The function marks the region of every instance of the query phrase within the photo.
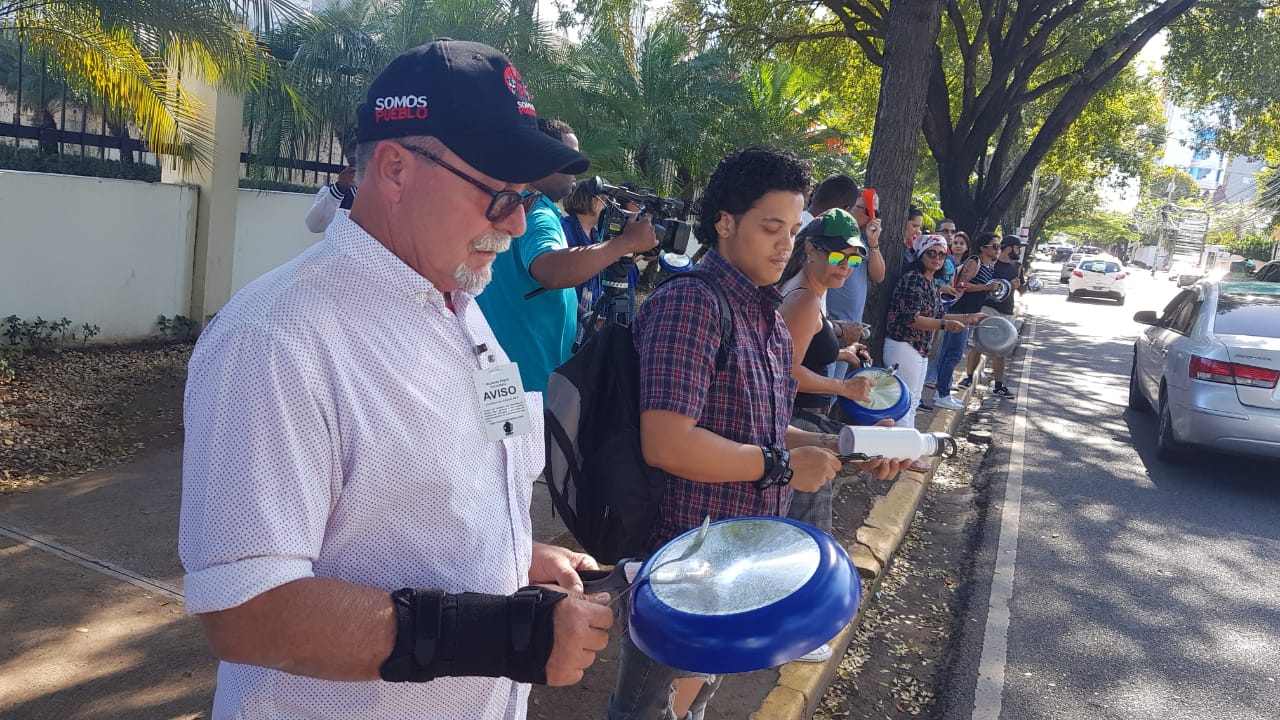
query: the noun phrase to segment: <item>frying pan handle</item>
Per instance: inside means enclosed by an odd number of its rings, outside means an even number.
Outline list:
[[[624,559],[610,569],[594,570],[579,569],[576,572],[583,581],[584,593],[588,594],[608,592],[611,596],[628,590],[642,563],[631,559]]]

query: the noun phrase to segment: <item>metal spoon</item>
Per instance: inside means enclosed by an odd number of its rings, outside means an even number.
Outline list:
[[[667,560],[654,567],[646,574],[635,578],[630,584],[626,591],[618,593],[609,601],[610,607],[621,598],[633,591],[644,581],[650,578],[659,570],[667,566],[690,559],[702,546],[708,534],[711,519],[708,514],[701,525],[697,534],[692,541],[678,557]]]

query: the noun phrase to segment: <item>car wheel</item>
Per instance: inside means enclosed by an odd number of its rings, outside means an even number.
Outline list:
[[[1167,391],[1162,390],[1160,397],[1157,436],[1157,458],[1167,462],[1175,462],[1185,459],[1185,447],[1177,441],[1173,433],[1171,413],[1167,396]]]
[[[1136,353],[1131,366],[1131,371],[1129,384],[1128,407],[1136,411],[1143,412],[1150,412],[1152,409],[1148,400],[1142,395],[1138,379],[1138,373],[1136,365]]]
[[[1069,291],[1066,297],[1066,302],[1072,302],[1076,300],[1076,296],[1074,292]]]

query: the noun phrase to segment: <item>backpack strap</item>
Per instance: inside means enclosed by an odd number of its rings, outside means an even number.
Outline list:
[[[727,365],[728,349],[734,345],[735,333],[732,309],[722,287],[710,276],[703,270],[693,270],[670,275],[658,287],[681,278],[696,278],[710,288],[717,299],[720,312],[720,345],[717,351],[715,366],[717,372],[722,372]]]

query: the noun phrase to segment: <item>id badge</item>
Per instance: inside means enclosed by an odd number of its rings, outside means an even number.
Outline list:
[[[533,429],[517,365],[510,363],[477,370],[473,375],[480,409],[481,421],[487,441],[495,441],[529,433]]]

